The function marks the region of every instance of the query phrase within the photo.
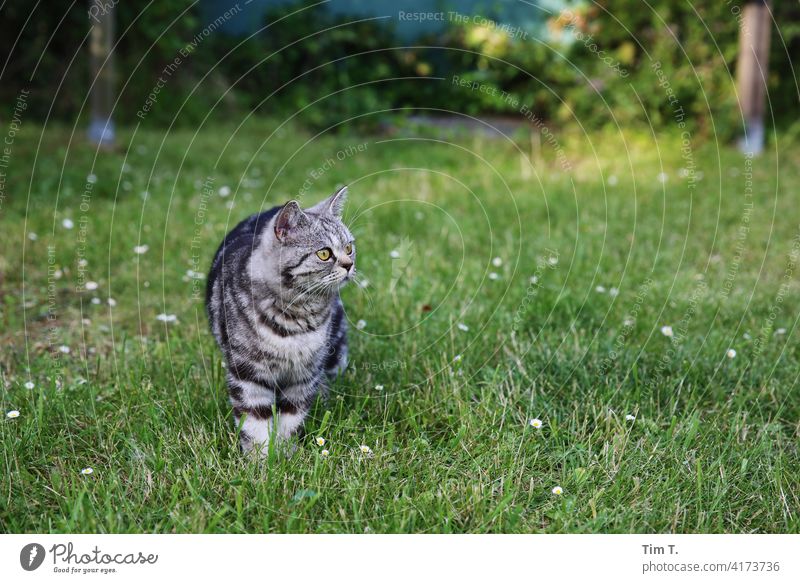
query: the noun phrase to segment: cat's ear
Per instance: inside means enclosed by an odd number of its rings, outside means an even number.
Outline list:
[[[331,214],[337,217],[341,217],[347,197],[347,186],[343,186],[330,197],[324,200],[308,210],[318,214]]]
[[[301,209],[297,201],[291,200],[285,204],[283,208],[277,214],[274,225],[274,230],[276,238],[280,241],[284,241],[291,231],[301,225],[307,222],[308,219]]]

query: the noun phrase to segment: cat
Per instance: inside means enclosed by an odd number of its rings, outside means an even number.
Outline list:
[[[295,200],[247,218],[237,225],[224,239],[215,255],[207,282],[206,305],[211,330],[225,358],[227,369],[226,379],[235,426],[240,429],[240,446],[243,451],[266,454],[271,437],[283,441],[301,433],[304,421],[318,393],[327,391],[327,380],[344,371],[348,359],[347,326],[339,289],[355,276],[355,239],[341,219],[348,188],[344,186],[327,199],[303,211]]]

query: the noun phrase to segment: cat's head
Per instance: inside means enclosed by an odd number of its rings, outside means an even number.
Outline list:
[[[343,187],[330,197],[310,208],[303,210],[296,201],[289,201],[274,217],[271,232],[266,235],[272,237],[272,253],[278,272],[281,287],[286,291],[305,291],[312,295],[334,291],[352,278],[355,272],[356,251],[354,238],[341,219],[342,212],[347,193],[347,187]]]

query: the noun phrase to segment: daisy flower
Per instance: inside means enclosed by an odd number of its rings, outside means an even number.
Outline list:
[[[466,324],[460,323],[457,324],[458,329],[465,332],[469,330],[469,328]]]
[[[101,300],[99,298],[95,297],[91,299],[91,303],[95,305],[99,305],[101,302]]]
[[[325,449],[323,449],[322,451],[321,449],[320,455],[324,458],[325,458],[329,457],[330,453],[329,450]]]
[[[325,445],[326,441],[323,437],[317,437],[315,440],[316,444],[321,447],[321,446]]]
[[[609,295],[612,297],[617,297],[619,294],[619,289],[615,287],[611,287],[609,291]]]
[[[99,287],[97,282],[93,281],[87,281],[85,284],[85,289],[89,291],[93,291],[97,289]]]
[[[376,391],[383,391],[384,389],[384,385],[380,384],[379,384],[374,387]]]
[[[34,232],[29,232],[28,235],[29,240],[34,241],[35,241],[38,239],[38,235]]]
[[[84,468],[79,472],[83,475],[90,475],[94,473],[94,472],[93,468],[89,467],[85,467],[87,468]]]
[[[74,223],[71,219],[67,218],[66,218],[62,220],[62,226],[66,229],[71,229],[74,227]]]
[[[113,298],[109,297],[108,299],[107,297],[107,302],[110,307],[115,307],[117,304],[116,300]]]
[[[390,257],[395,259],[400,257],[400,252],[396,250],[392,250],[390,253]]]
[[[141,245],[138,245],[133,248],[133,252],[138,255],[140,255],[144,254],[149,250],[149,246],[145,244]]]
[[[20,413],[18,410],[11,410],[6,413],[6,417],[10,419],[13,419],[19,417]]]
[[[70,347],[65,345],[61,345],[58,349],[61,353],[68,354],[70,353]]]
[[[543,422],[539,419],[538,418],[534,418],[529,421],[529,425],[535,429],[539,429],[543,426]]]
[[[498,257],[494,257],[492,260],[492,265],[496,267],[500,267],[501,266],[503,262],[502,258]]]
[[[226,197],[230,195],[231,193],[231,189],[228,185],[224,185],[222,186],[221,186],[218,192],[221,197]]]
[[[661,327],[661,333],[665,336],[669,338],[673,337],[675,335],[671,326],[666,325]]]
[[[370,447],[362,444],[359,449],[364,454],[368,455],[372,453],[372,451]]]
[[[25,383],[24,386],[26,389],[30,390],[34,389],[35,385],[32,381],[29,381]]]
[[[167,323],[177,322],[177,317],[175,314],[171,314],[161,313],[156,316],[156,320]]]
[[[554,256],[552,256],[548,258],[548,263],[552,266],[553,266],[557,265],[559,261],[558,257]]]
[[[636,417],[635,416],[631,414],[627,414],[624,418],[628,421],[635,421]]]
[[[491,280],[495,280],[499,279],[500,275],[495,272],[491,272],[490,274],[489,272],[488,278]]]
[[[363,330],[366,327],[367,323],[365,320],[361,319],[359,320],[358,320],[356,324],[356,328],[359,330]]]
[[[563,490],[560,486],[556,486],[552,489],[552,493],[555,495],[559,496],[563,494]]]
[[[538,277],[534,275],[529,278],[529,282],[532,284],[534,284],[538,283],[539,279]]]
[[[778,328],[775,332],[776,335],[784,335],[786,332],[786,328]]]
[[[734,349],[731,348],[727,350],[726,353],[727,358],[732,359],[736,357],[737,353],[735,349]]]
[[[598,293],[604,293],[606,292],[606,288],[605,287],[601,285],[597,285],[594,290]]]

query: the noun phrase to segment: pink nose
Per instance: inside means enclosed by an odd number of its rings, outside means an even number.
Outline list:
[[[352,266],[353,266],[353,260],[348,257],[342,257],[339,262],[340,266],[344,268],[349,271]]]

